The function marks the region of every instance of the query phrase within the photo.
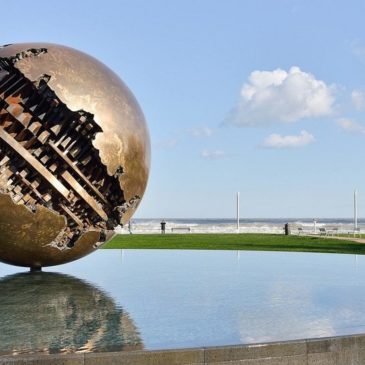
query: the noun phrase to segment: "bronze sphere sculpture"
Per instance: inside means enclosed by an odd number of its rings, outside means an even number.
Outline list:
[[[72,48],[53,44],[35,43],[0,46],[0,261],[14,265],[30,267],[34,269],[65,263],[79,258],[93,251],[112,237],[114,228],[119,224],[125,224],[131,217],[140,202],[146,187],[149,172],[150,156],[149,135],[143,114],[134,96],[116,74],[94,58]]]

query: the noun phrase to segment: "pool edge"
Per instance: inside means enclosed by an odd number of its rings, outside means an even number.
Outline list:
[[[147,350],[116,352],[103,352],[95,353],[46,355],[42,354],[0,356],[0,365],[46,365],[50,364],[63,365],[115,365],[119,364],[132,365],[206,365],[210,364],[219,365],[277,365],[281,364],[294,365],[320,365],[324,364],[345,365],[365,365],[365,334],[354,335],[285,341],[244,345],[206,347],[168,350]]]

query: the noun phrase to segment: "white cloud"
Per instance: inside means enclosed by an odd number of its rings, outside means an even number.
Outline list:
[[[354,55],[360,58],[365,58],[365,48],[363,44],[358,40],[354,40],[351,44],[352,51]]]
[[[194,137],[197,138],[211,137],[213,135],[214,131],[213,129],[205,126],[206,127],[202,127],[192,128],[188,130],[189,134]]]
[[[220,150],[214,150],[210,151],[205,149],[201,152],[201,157],[203,157],[205,159],[215,160],[224,158],[226,157],[226,153],[224,151]]]
[[[337,119],[337,124],[345,131],[350,133],[361,134],[365,134],[365,126],[352,120],[343,118],[338,120]]]
[[[314,142],[315,140],[314,136],[306,131],[301,131],[299,135],[291,135],[283,136],[279,134],[272,134],[264,140],[262,146],[266,148],[278,148],[276,149],[285,148],[292,148],[301,147],[305,146]]]
[[[334,92],[334,86],[328,86],[324,81],[318,80],[311,74],[301,71],[299,67],[291,67],[288,72],[281,69],[277,69],[273,71],[255,71],[251,73],[248,82],[243,85],[238,105],[227,120],[228,123],[239,126],[259,126],[277,122],[282,123],[291,123],[303,118],[318,117],[323,117],[329,115],[333,112],[333,106],[335,101]]]
[[[156,142],[156,147],[160,149],[172,149],[176,147],[178,143],[178,140],[173,138],[169,138],[171,139],[162,140],[157,143]]]
[[[362,92],[358,90],[353,90],[351,94],[351,99],[354,106],[357,110],[363,110],[365,107],[365,94]]]

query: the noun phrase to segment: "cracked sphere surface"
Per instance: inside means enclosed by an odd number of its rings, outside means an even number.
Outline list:
[[[23,43],[0,47],[0,261],[16,265],[37,268],[65,263],[79,258],[91,252],[112,237],[114,228],[119,224],[127,223],[139,204],[145,190],[148,177],[150,161],[150,145],[148,132],[143,114],[134,96],[116,74],[94,58],[69,47],[43,43]]]

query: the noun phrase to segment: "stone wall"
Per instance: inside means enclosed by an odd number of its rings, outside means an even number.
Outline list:
[[[62,355],[48,355],[6,356],[0,357],[0,365],[101,365],[117,365],[121,364],[130,365],[209,365],[304,365],[365,365],[365,334],[357,335],[336,337],[260,344],[202,348],[174,350],[148,351],[137,351],[113,353],[93,353]]]

